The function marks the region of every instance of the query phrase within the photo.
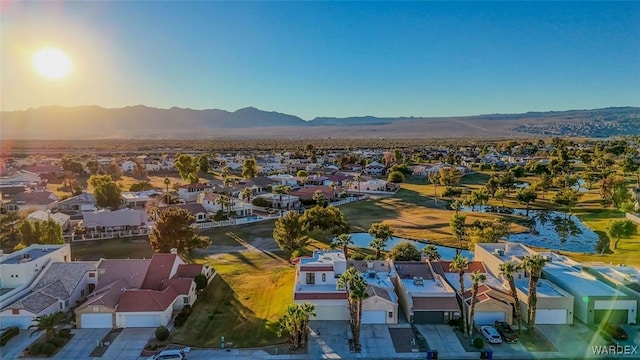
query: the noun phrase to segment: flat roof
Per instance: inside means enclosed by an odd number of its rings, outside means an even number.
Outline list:
[[[538,297],[555,297],[560,298],[573,297],[552,283],[547,280],[543,279],[539,279],[537,283],[537,289],[536,293]],[[528,296],[528,280],[522,280],[520,281],[516,281],[516,287]]]
[[[314,251],[313,256],[300,258],[300,265],[333,265],[334,262],[338,262],[340,261],[345,262],[344,254],[342,250],[337,250],[333,251]]]
[[[12,253],[0,258],[0,264],[16,264],[28,262],[39,258],[51,253],[64,247],[64,245],[32,245],[24,249],[13,253]]]
[[[610,286],[599,280],[594,276],[578,269],[561,264],[553,263],[554,262],[548,264],[543,268],[543,272],[549,274],[562,283],[567,288],[571,288],[576,293],[585,296],[607,296],[626,297],[626,294]]]
[[[589,268],[600,273],[605,276],[616,282],[623,284],[636,284],[640,283],[640,270],[636,269],[635,267],[618,265],[618,266],[603,264],[599,265],[589,265]]]
[[[521,243],[511,242],[501,242],[499,243],[479,243],[475,245],[478,246],[492,253],[496,257],[504,262],[514,260],[514,258],[521,259],[526,256],[534,254],[535,253]]]

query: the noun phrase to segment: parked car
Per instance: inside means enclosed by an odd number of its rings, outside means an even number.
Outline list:
[[[10,339],[19,334],[19,328],[15,326],[12,326],[5,329],[3,329],[0,335],[0,346],[4,346]]]
[[[148,358],[148,360],[173,360],[177,359],[179,360],[183,360],[187,359],[185,353],[189,353],[190,349],[189,347],[185,347],[184,349],[179,349],[164,350]]]
[[[498,332],[494,327],[490,326],[482,326],[481,328],[481,332],[483,336],[484,337],[489,341],[487,342],[494,344],[498,344],[502,343],[502,338]]]
[[[604,331],[612,337],[617,340],[624,340],[628,339],[628,336],[624,329],[619,325],[615,324],[608,323],[603,327]]]
[[[498,332],[506,342],[516,342],[518,341],[518,337],[516,332],[510,327],[508,323],[499,321],[496,321],[494,326]]]

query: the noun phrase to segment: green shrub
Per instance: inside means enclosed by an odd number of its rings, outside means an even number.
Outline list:
[[[478,348],[479,349],[483,348],[484,344],[484,340],[482,338],[478,337],[477,337],[475,338],[474,338],[472,343],[474,347]]]
[[[28,349],[30,355],[37,355],[41,353],[42,345],[44,343],[38,342],[34,342],[36,343],[31,344]]]
[[[197,287],[197,290],[201,290],[207,287],[208,281],[207,277],[203,274],[198,274],[194,279],[195,282]]]
[[[52,343],[43,343],[41,347],[41,353],[47,356],[48,357],[52,355],[56,351],[57,347]]]
[[[61,337],[69,339],[71,336],[71,329],[66,329],[66,328],[58,331],[58,335]]]
[[[52,342],[56,347],[60,347],[64,345],[66,342],[66,341],[63,337],[57,336],[51,340],[51,344]]]
[[[174,320],[174,326],[179,327],[183,326],[187,319],[187,316],[182,313],[181,313],[177,315]]]
[[[252,200],[252,204],[255,206],[262,207],[267,207],[271,205],[271,201],[268,200],[268,199],[261,197],[257,197]]]
[[[157,328],[155,332],[155,336],[158,341],[163,341],[168,339],[170,334],[169,330],[165,327],[163,326],[161,326]]]
[[[354,253],[349,257],[353,260],[363,260],[365,259],[365,255],[361,253]]]
[[[191,313],[191,306],[187,304],[188,305],[185,305],[181,311],[181,314],[188,317]]]

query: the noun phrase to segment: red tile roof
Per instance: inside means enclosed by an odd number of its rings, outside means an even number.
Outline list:
[[[174,279],[176,278],[172,279],[165,280],[164,284],[164,288],[171,287],[179,294],[182,295],[188,295],[190,292],[191,287],[194,281],[191,279]]]
[[[178,294],[173,287],[169,287],[162,291],[148,290],[129,290],[124,292],[121,297],[117,309],[118,312],[142,312],[163,311],[172,305]]]
[[[202,273],[203,265],[199,264],[183,264],[179,265],[176,273],[173,278],[194,278],[198,275]]]
[[[450,267],[451,261],[431,261],[431,265],[434,271],[435,272],[441,274],[447,273],[451,273]],[[482,262],[478,261],[470,261],[468,267],[465,271],[465,273],[471,273],[476,270],[477,270],[483,273],[487,272]]]
[[[296,293],[293,300],[336,300],[347,299],[347,295],[346,292],[333,292],[329,293]]]
[[[159,290],[163,288],[163,281],[171,277],[171,270],[177,258],[176,254],[157,253],[153,255],[146,274],[146,275],[140,289],[148,289]]]
[[[297,196],[302,199],[312,199],[316,191],[320,191],[326,199],[330,199],[333,195],[338,193],[337,188],[335,191],[329,187],[325,186],[316,186],[314,187],[306,187],[300,188],[296,190],[291,193],[292,195]]]
[[[461,310],[455,297],[413,297],[413,311],[458,311]]]

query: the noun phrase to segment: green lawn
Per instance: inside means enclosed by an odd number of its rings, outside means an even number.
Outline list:
[[[154,254],[147,237],[139,237],[137,238],[119,238],[71,243],[71,256],[73,260],[77,260],[94,261],[103,258],[117,259],[126,258],[149,258]]]
[[[209,262],[216,270],[218,274],[207,288],[199,297],[186,324],[173,332],[172,341],[181,344],[198,347],[219,347],[220,337],[225,335],[225,340],[238,347],[249,347],[269,345],[286,341],[276,335],[278,319],[284,314],[285,309],[293,300],[293,286],[295,274],[294,266],[278,257],[272,257],[260,252],[229,253],[211,260],[196,260],[196,262]]]

